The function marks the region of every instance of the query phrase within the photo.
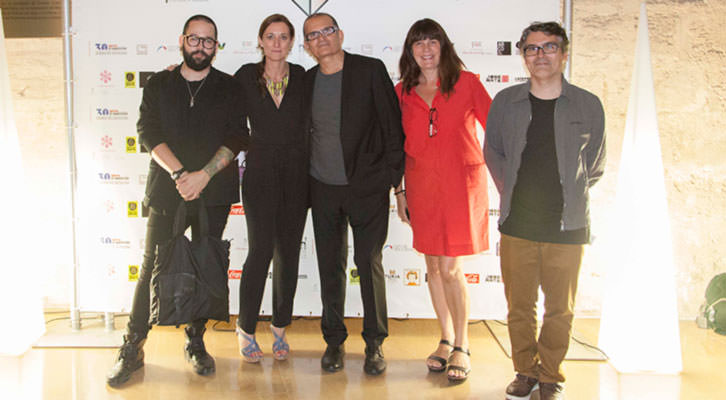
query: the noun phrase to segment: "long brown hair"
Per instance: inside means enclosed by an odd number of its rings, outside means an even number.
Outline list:
[[[294,27],[288,19],[288,18],[281,14],[272,14],[264,19],[261,24],[258,33],[258,38],[262,39],[264,32],[272,23],[281,22],[287,25],[290,33],[291,41],[294,42],[295,32]],[[266,81],[264,77],[265,60],[264,49],[261,61],[257,65],[257,83],[261,93],[263,98],[267,92],[266,85]]]
[[[451,94],[462,70],[466,67],[463,62],[456,53],[453,44],[442,27],[436,21],[426,18],[416,21],[410,28],[405,39],[403,51],[399,63],[399,69],[404,93],[409,93],[411,89],[419,84],[419,78],[421,71],[413,56],[413,52],[412,47],[415,42],[426,39],[435,39],[440,43],[441,55],[438,69],[441,93],[447,96]]]

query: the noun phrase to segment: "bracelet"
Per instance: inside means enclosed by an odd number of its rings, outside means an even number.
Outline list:
[[[404,189],[401,190],[396,192],[394,192],[394,195],[405,194],[406,190]]]
[[[185,168],[183,167],[178,170],[171,173],[171,178],[175,181],[179,179],[184,172],[186,172]]]

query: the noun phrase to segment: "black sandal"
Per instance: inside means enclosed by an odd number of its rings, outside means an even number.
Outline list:
[[[449,362],[448,370],[447,373],[452,370],[461,372],[464,374],[461,376],[454,376],[448,375],[448,380],[453,383],[457,383],[465,381],[468,377],[471,370],[471,368],[467,368],[457,365],[453,365]],[[466,354],[468,356],[470,356],[470,350],[465,350],[461,347],[455,346],[452,352],[458,352]]]
[[[438,362],[442,365],[437,368],[431,366],[428,362],[426,363],[429,370],[431,372],[439,373],[445,371],[447,367],[447,360],[441,357],[432,354],[426,359]],[[445,339],[441,339],[439,343],[440,344],[446,345],[450,347],[453,347],[451,343]]]

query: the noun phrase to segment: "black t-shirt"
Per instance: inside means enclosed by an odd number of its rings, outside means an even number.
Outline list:
[[[531,120],[527,133],[527,143],[522,153],[521,162],[513,192],[510,213],[500,228],[500,232],[512,236],[534,241],[568,244],[583,244],[588,242],[590,228],[566,231],[561,230],[561,222],[563,207],[563,197],[557,161],[554,133],[554,115],[556,99],[546,100],[538,99],[530,93],[531,113]]]

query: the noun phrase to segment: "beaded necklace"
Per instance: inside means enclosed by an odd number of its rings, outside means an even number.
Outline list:
[[[277,98],[281,97],[284,93],[288,84],[288,75],[285,75],[281,82],[275,82],[271,79],[266,76],[266,85],[268,90],[272,96]]]

